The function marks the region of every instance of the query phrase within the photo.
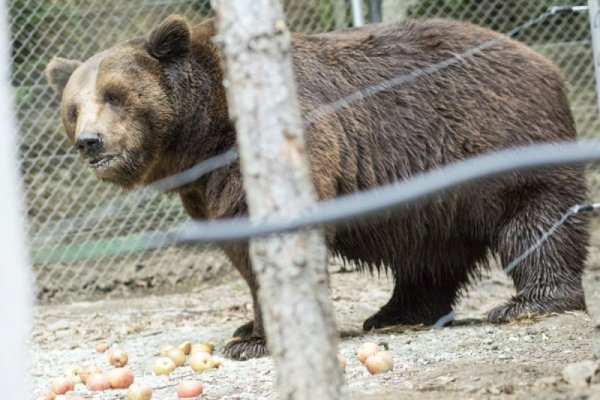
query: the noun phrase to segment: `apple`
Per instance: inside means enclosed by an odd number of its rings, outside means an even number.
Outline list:
[[[194,380],[188,380],[180,383],[176,388],[177,396],[180,398],[193,398],[198,396],[203,393],[203,389],[199,381]]]
[[[102,372],[99,367],[93,366],[87,366],[89,367],[84,367],[81,373],[80,374],[81,383],[86,384],[88,379],[91,374],[97,373],[101,373]]]
[[[144,382],[135,382],[129,386],[127,393],[128,400],[150,400],[152,397],[152,389],[150,385]]]
[[[65,377],[63,378],[59,378],[53,381],[51,385],[51,391],[57,395],[61,395],[66,393],[66,392],[74,390],[74,384],[72,380],[69,378]]]
[[[79,365],[73,365],[69,367],[68,367],[65,372],[65,376],[70,379],[73,383],[75,385],[81,383],[82,383],[81,376],[83,372],[83,368]]]
[[[165,357],[170,350],[174,348],[174,346],[173,346],[169,344],[165,345],[162,345],[159,350],[159,355]]]
[[[111,388],[120,389],[125,389],[129,387],[133,383],[134,379],[132,374],[128,368],[115,368],[115,369],[108,371],[106,375],[110,383]]]
[[[109,344],[107,343],[98,343],[95,348],[96,352],[101,353],[103,353],[109,348]]]
[[[214,352],[215,345],[211,342],[205,342],[201,343],[198,343],[193,345],[191,349],[191,354],[195,353],[196,352],[205,352],[211,354]]]
[[[201,351],[196,352],[191,354],[189,362],[190,367],[196,372],[201,372],[208,369],[214,368],[217,366],[214,361],[212,357],[209,353]]]
[[[181,343],[178,347],[183,351],[185,355],[189,355],[191,351],[192,345],[192,343],[188,341]]]
[[[117,367],[122,367],[126,365],[128,361],[128,356],[126,352],[124,350],[120,349],[113,349],[109,354],[109,363],[114,366]]]
[[[223,359],[220,357],[216,356],[212,356],[213,368],[220,368],[223,364]]]
[[[87,389],[91,391],[101,391],[105,390],[110,389],[110,382],[108,378],[104,375],[99,373],[93,373],[88,377],[86,385]]]
[[[364,364],[367,369],[371,374],[375,374],[387,372],[393,369],[394,364],[392,356],[390,352],[386,351],[380,351],[368,357]]]
[[[176,365],[172,359],[168,357],[158,357],[154,363],[153,370],[156,375],[168,375],[172,373],[175,369]]]
[[[359,348],[357,353],[357,357],[360,362],[364,364],[367,358],[372,355],[378,352],[379,350],[379,345],[375,343],[369,342],[367,342],[362,344]]]
[[[185,354],[183,350],[177,347],[172,347],[166,354],[167,357],[171,358],[177,367],[182,366],[185,364],[186,358]]]

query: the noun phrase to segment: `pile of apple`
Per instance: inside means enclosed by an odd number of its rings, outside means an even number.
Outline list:
[[[128,354],[123,349],[115,349],[109,352],[108,359],[109,363],[113,368],[104,373],[97,367],[84,367],[77,365],[72,366],[67,369],[64,376],[53,381],[50,388],[50,392],[41,397],[40,400],[55,400],[57,395],[62,395],[74,390],[76,384],[84,384],[89,391],[101,391],[111,389],[127,389],[127,400],[150,400],[152,396],[152,387],[143,381],[134,382],[133,374],[126,366],[129,360]],[[214,350],[214,344],[206,342],[191,346],[191,342],[186,342],[177,347],[164,345],[160,352],[161,356],[155,361],[153,370],[156,375],[167,375],[174,371],[176,367],[184,365],[186,360],[186,355],[190,354],[189,364],[194,371],[198,372],[213,368],[217,368],[221,365],[221,361],[211,356]],[[179,398],[194,398],[200,395],[203,391],[201,384],[194,380],[187,380],[182,382],[175,388]],[[108,349],[108,345],[100,344],[95,349],[101,353]],[[73,395],[67,400],[90,400],[81,396]]]
[[[97,367],[82,367],[78,365],[71,366],[66,370],[65,377],[59,378],[52,382],[49,393],[41,397],[40,400],[53,400],[58,396],[74,390],[76,384],[85,384],[89,391],[101,391],[111,389],[127,389],[128,400],[150,400],[152,396],[152,387],[143,381],[134,382],[134,378],[130,370],[126,366],[129,359],[128,355],[123,349],[113,349],[109,354],[108,359],[109,363],[113,368],[104,373]],[[214,344],[210,342],[205,342],[192,345],[192,342],[185,342],[177,346],[167,345],[160,347],[159,356],[153,363],[153,372],[157,375],[169,375],[178,367],[185,365],[186,360],[193,371],[200,372],[219,367],[223,364],[219,358],[213,357]],[[357,353],[357,358],[371,374],[383,373],[392,370],[394,365],[392,355],[387,349],[387,345],[367,342],[360,346]],[[203,389],[200,383],[194,380],[182,381],[175,389],[179,398],[193,398],[202,394]],[[338,361],[342,370],[345,370],[346,362],[342,354],[337,353]],[[97,352],[103,352],[109,349],[107,345],[101,344],[96,347]],[[68,400],[90,400],[81,396],[73,395]]]
[[[372,375],[387,372],[393,369],[394,364],[392,355],[387,349],[387,344],[379,344],[368,342],[362,344],[359,348],[357,354],[358,359]],[[385,350],[381,350],[383,347]]]
[[[173,372],[176,368],[185,365],[187,356],[189,355],[188,365],[196,372],[202,372],[209,369],[218,368],[222,365],[222,361],[212,356],[215,345],[211,342],[205,342],[192,345],[192,342],[184,342],[178,346],[166,345],[161,347],[160,352],[160,356],[154,361],[153,372],[157,375],[168,375]]]

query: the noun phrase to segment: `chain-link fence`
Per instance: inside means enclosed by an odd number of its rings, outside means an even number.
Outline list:
[[[120,41],[145,34],[167,16],[174,13],[183,14],[193,21],[200,21],[211,16],[209,0],[80,0],[10,0],[10,9],[13,43],[13,81],[21,138],[21,162],[38,298],[43,300],[62,299],[69,295],[85,297],[101,292],[111,292],[138,288],[179,286],[222,273],[229,267],[221,254],[206,248],[173,248],[100,257],[97,250],[139,232],[170,229],[187,218],[177,199],[143,190],[125,194],[115,187],[100,182],[78,162],[76,155],[66,141],[58,115],[59,99],[47,86],[43,71],[52,56],[83,59]],[[588,16],[586,12],[553,16],[520,34],[519,38],[547,56],[562,68],[570,84],[571,102],[581,137],[595,136],[599,126]],[[539,15],[557,2],[552,0],[513,1],[498,0],[383,0],[382,10],[384,22],[411,17],[449,17],[472,22],[504,32]],[[289,24],[295,32],[321,32],[349,26],[352,20],[352,8],[349,0],[284,0],[284,5]],[[70,258],[51,253],[55,245],[71,246]],[[591,194],[598,192],[600,181],[595,173],[590,173]],[[368,14],[367,1],[362,9]]]

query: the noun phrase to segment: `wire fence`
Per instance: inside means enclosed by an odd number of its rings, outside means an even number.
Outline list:
[[[37,293],[41,300],[61,300],[66,296],[87,297],[102,292],[185,284],[220,273],[228,266],[222,255],[206,247],[154,248],[142,252],[121,240],[150,232],[168,232],[188,219],[177,200],[148,189],[122,194],[114,187],[101,183],[78,163],[77,157],[66,142],[58,116],[59,101],[44,82],[43,69],[52,56],[83,59],[120,41],[145,34],[166,16],[175,13],[186,15],[191,21],[199,21],[211,16],[209,1],[82,1],[19,0],[9,2],[13,40],[13,79],[21,137],[21,171],[24,177],[26,200]],[[545,16],[544,20],[529,29],[520,30],[518,37],[554,61],[564,72],[570,85],[570,97],[580,137],[594,138],[599,130],[588,14],[582,13]],[[384,22],[405,18],[444,16],[473,22],[507,33],[545,13],[548,8],[557,4],[552,1],[473,1],[417,0],[384,2],[382,11]],[[305,32],[320,32],[348,26],[352,20],[350,2],[341,0],[291,0],[283,2],[291,30]],[[589,170],[589,182],[592,199],[600,190],[600,175],[595,168]],[[51,255],[43,249],[62,248]],[[105,252],[106,248],[121,249],[112,253]]]

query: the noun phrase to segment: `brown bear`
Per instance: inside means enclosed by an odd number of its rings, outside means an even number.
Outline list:
[[[316,35],[293,34],[293,64],[303,116],[357,91],[444,61],[489,42],[462,60],[360,99],[305,125],[305,131],[314,182],[320,199],[328,199],[401,180],[430,169],[490,151],[537,142],[575,140],[576,132],[561,75],[555,66],[523,44],[480,27],[450,20],[436,19],[370,26]],[[152,183],[226,151],[236,145],[236,131],[229,117],[223,81],[222,58],[213,40],[216,25],[213,19],[191,28],[183,17],[172,16],[144,38],[127,41],[81,62],[54,58],[46,69],[50,84],[62,97],[61,113],[68,138],[85,162],[102,179],[127,189]],[[505,266],[536,241],[571,206],[584,201],[586,190],[582,168],[569,166],[512,174],[468,186],[392,213],[386,213],[330,230],[326,240],[331,253],[370,269],[388,268],[396,283],[390,301],[364,323],[365,330],[397,324],[431,324],[450,312],[460,293],[481,271],[491,257],[497,257]],[[585,309],[581,281],[589,235],[585,216],[576,215],[567,220],[543,245],[510,273],[516,287],[516,296],[489,313],[489,321],[496,323],[511,321],[529,314]],[[230,164],[176,190],[191,218],[210,219],[245,216],[247,211],[239,163]],[[256,300],[257,284],[251,267],[246,244],[224,246],[225,252],[249,285],[254,302],[254,320],[242,326],[233,334],[243,338],[225,346],[226,356],[241,359],[267,354],[260,306]]]

